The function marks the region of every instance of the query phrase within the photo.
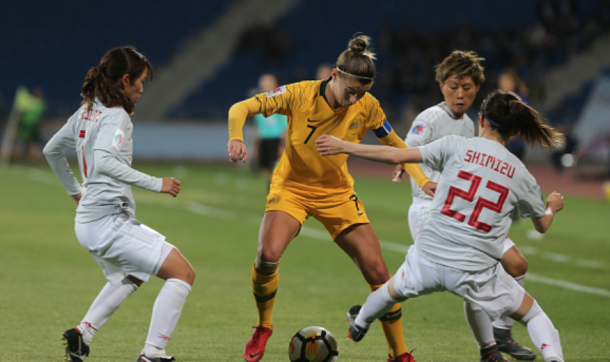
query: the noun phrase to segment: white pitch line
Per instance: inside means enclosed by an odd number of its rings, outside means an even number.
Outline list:
[[[530,273],[527,273],[526,281],[533,281],[545,284],[562,287],[562,288],[599,295],[601,296],[610,297],[610,291],[598,288],[589,287],[566,281],[554,279]]]
[[[227,221],[231,221],[237,219],[237,214],[231,211],[212,207],[199,203],[191,201],[180,203],[158,202],[148,198],[139,198],[142,203],[157,204],[172,208],[181,207],[186,210],[203,216],[207,216],[220,219]],[[586,286],[566,281],[554,279],[530,273],[527,273],[527,280],[549,285],[557,286],[565,289],[608,297],[610,297],[610,291],[603,289]],[[545,259],[549,259],[557,262],[568,262],[573,259],[577,265],[599,268],[603,266],[603,262],[581,259],[576,259],[556,253],[544,252],[540,253],[536,248],[528,246],[519,247],[524,253],[534,255],[542,255]],[[53,173],[33,168],[17,167],[12,166],[8,170],[35,181],[60,186],[59,182],[54,182],[55,177]],[[330,236],[324,231],[303,226],[301,230],[301,235],[320,240],[330,241]],[[399,244],[387,241],[380,240],[380,245],[382,249],[406,254],[410,245]],[[258,223],[259,218],[249,217],[246,219],[251,223]]]
[[[542,257],[543,259],[550,260],[560,263],[573,263],[579,266],[590,268],[599,269],[603,267],[604,263],[600,261],[591,260],[587,259],[579,259],[569,256],[557,253],[549,252],[544,251],[543,253],[536,248],[531,246],[518,246],[519,250],[521,250],[523,254],[528,255],[536,255]]]

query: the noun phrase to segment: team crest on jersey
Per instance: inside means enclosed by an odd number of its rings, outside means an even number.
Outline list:
[[[360,126],[360,122],[356,121],[354,122],[352,122],[350,126],[350,130],[352,130],[358,128]]]
[[[425,126],[422,124],[417,124],[411,129],[411,133],[414,134],[418,135],[423,133],[425,129]]]
[[[116,149],[120,149],[119,148],[122,143],[124,139],[124,133],[121,129],[117,129],[117,130],[115,133],[113,140],[113,145]]]
[[[280,197],[276,197],[272,198],[268,203],[270,204],[273,203],[278,202],[280,201]]]
[[[269,98],[273,97],[277,95],[282,94],[286,92],[286,86],[282,86],[280,87],[275,89],[271,91],[266,92],[266,97]]]

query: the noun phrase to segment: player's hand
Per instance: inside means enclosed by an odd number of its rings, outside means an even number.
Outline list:
[[[396,165],[396,166],[393,172],[392,177],[393,182],[398,183],[400,183],[402,178],[402,176],[405,171],[402,167],[401,165]]]
[[[344,152],[344,146],[343,148],[345,142],[333,136],[328,135],[324,134],[317,138],[316,143],[317,151],[323,156],[340,154]]]
[[[161,193],[167,193],[173,196],[174,197],[176,197],[180,191],[180,188],[181,182],[171,177],[165,177],[164,179],[163,177],[163,182],[162,186]]]
[[[231,162],[235,162],[242,159],[245,164],[248,158],[247,150],[245,145],[242,141],[238,140],[230,140],[228,143],[228,152]]]
[[[560,193],[553,191],[548,197],[546,203],[547,201],[547,207],[551,207],[554,213],[562,210],[564,207],[564,200],[563,195],[562,197]]]
[[[425,184],[422,190],[428,195],[434,197],[437,187],[437,183],[431,182],[429,182]]]
[[[71,196],[75,201],[78,208],[80,200],[82,197],[82,193],[79,193],[75,195],[71,195]]]

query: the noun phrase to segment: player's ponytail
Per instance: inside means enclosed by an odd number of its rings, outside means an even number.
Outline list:
[[[153,77],[153,68],[147,58],[130,46],[121,46],[109,50],[102,58],[99,65],[94,67],[89,70],[84,80],[81,94],[83,98],[82,104],[86,104],[89,110],[92,106],[96,98],[106,107],[123,107],[127,113],[132,114],[135,108],[135,104],[122,92],[122,87],[119,81],[126,74],[128,74],[132,83],[143,74],[144,69],[148,69],[148,73],[152,81]]]
[[[367,49],[371,41],[370,37],[363,35],[357,35],[348,43],[348,49],[341,53],[337,61],[336,67],[339,72],[340,76],[348,76],[355,77],[361,84],[366,85],[372,83],[376,74],[374,62],[376,55]]]
[[[496,90],[488,95],[481,105],[481,113],[489,123],[492,129],[498,132],[506,139],[515,134],[524,139],[527,144],[532,147],[537,147],[539,144],[550,150],[562,143],[562,134],[553,128],[545,124],[544,118],[536,110],[522,102],[514,93],[501,90]]]

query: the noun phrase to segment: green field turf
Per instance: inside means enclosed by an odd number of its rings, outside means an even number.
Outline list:
[[[157,176],[175,176],[183,182],[182,192],[177,199],[134,188],[138,219],[165,235],[192,263],[197,274],[195,284],[167,349],[179,361],[242,361],[242,352],[256,322],[256,312],[250,285],[250,268],[255,256],[258,229],[265,202],[266,188],[261,178],[233,166],[156,166],[135,164],[136,168]],[[61,332],[78,324],[105,281],[101,271],[76,239],[73,229],[74,204],[46,166],[20,166],[0,171],[0,267],[0,361],[61,361],[63,354],[60,339]],[[542,240],[527,239],[525,235],[533,227],[528,219],[513,225],[510,236],[523,251],[530,264],[526,288],[539,302],[560,332],[566,361],[609,361],[610,354],[610,203],[566,196],[566,209],[558,214],[554,224]],[[363,303],[368,293],[368,287],[351,261],[331,241],[320,224],[311,218],[285,254],[280,267],[280,285],[274,313],[275,328],[262,361],[287,361],[288,341],[297,330],[308,325],[323,325],[337,337],[340,351],[339,361],[385,361],[387,350],[380,326],[375,323],[362,343],[356,344],[346,338],[345,312],[352,304]],[[402,307],[405,338],[417,361],[479,361],[478,349],[464,319],[461,299],[446,292],[407,301]],[[382,245],[385,260],[392,273],[401,265],[408,245],[413,244],[406,224],[410,191],[407,183],[396,185],[381,179],[356,177],[356,189]],[[133,294],[95,336],[89,361],[134,361],[143,346],[154,300],[163,282],[155,278]],[[524,327],[516,324],[513,335],[526,346],[533,347]]]

